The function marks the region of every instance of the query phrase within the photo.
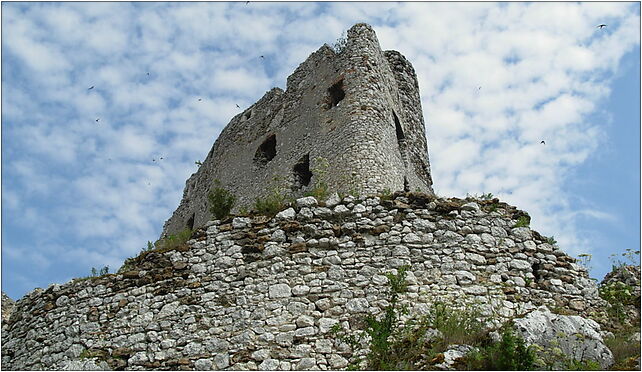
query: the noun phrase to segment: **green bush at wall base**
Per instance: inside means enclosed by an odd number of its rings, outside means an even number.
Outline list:
[[[210,211],[217,219],[221,220],[229,216],[231,210],[235,204],[236,198],[232,193],[225,189],[220,186],[220,182],[216,179],[214,182],[214,187],[208,195],[208,197],[210,204]]]

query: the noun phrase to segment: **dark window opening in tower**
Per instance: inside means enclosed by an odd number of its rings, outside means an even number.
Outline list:
[[[254,162],[260,165],[264,165],[274,158],[276,154],[276,136],[273,134],[267,138],[259,147],[256,152],[254,158]]]
[[[188,220],[186,226],[189,230],[193,230],[194,225],[195,213],[193,213],[191,217]]]
[[[410,188],[408,180],[406,176],[404,176],[404,190],[405,192],[409,192],[410,190]]]
[[[328,90],[330,97],[330,108],[338,105],[340,101],[344,99],[345,95],[345,93],[343,85],[343,79],[342,79],[329,88]]]
[[[245,120],[246,120],[250,119],[252,115],[252,111],[250,110],[248,110],[244,115]]]
[[[397,141],[400,142],[406,141],[405,140],[405,136],[399,120],[395,112],[393,110],[393,116],[395,124]]]
[[[309,154],[305,154],[293,167],[294,181],[293,189],[297,190],[305,186],[309,186],[313,174],[310,170],[309,158]]]

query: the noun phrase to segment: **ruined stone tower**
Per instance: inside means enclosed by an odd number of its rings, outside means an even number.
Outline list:
[[[325,45],[308,57],[287,80],[287,91],[276,88],[269,91],[257,102],[233,118],[220,134],[199,170],[188,179],[180,205],[163,227],[163,235],[201,226],[211,219],[207,196],[215,179],[237,196],[236,210],[246,206],[249,210],[257,198],[265,196],[276,188],[294,197],[302,196],[318,182],[326,182],[330,191],[372,194],[385,190],[408,190],[432,193],[432,184],[424,124],[416,75],[412,65],[398,52],[381,50],[375,33],[369,25],[361,23],[348,30],[346,44],[338,50]]]

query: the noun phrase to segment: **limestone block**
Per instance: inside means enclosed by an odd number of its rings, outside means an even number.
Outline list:
[[[258,369],[262,371],[274,371],[279,369],[279,365],[280,365],[279,361],[275,359],[265,359],[264,361],[259,364]]]
[[[290,207],[276,214],[277,215],[273,218],[276,220],[283,220],[294,219],[296,215],[296,211],[292,208]]]
[[[346,304],[346,309],[351,313],[362,313],[367,312],[369,305],[368,301],[364,298],[356,298],[349,300]]]
[[[337,192],[333,192],[328,198],[325,202],[326,206],[330,208],[332,208],[339,204],[341,201],[341,200]]]
[[[480,208],[478,204],[474,202],[470,202],[461,206],[461,210],[477,212],[481,211],[480,210]]]
[[[296,204],[298,208],[306,207],[311,208],[309,207],[314,207],[318,205],[318,201],[312,196],[308,196],[306,197],[300,198],[296,200]]]
[[[531,265],[528,261],[515,259],[510,261],[510,266],[515,269],[522,271],[530,271],[531,269]]]
[[[286,284],[276,284],[269,287],[269,297],[272,298],[283,298],[290,297],[292,294],[290,286]]]
[[[545,347],[559,347],[565,356],[581,361],[593,360],[598,362],[604,370],[613,364],[613,355],[603,341],[600,326],[595,321],[578,316],[573,316],[554,314],[546,307],[541,307],[522,318],[514,319],[514,328],[525,340],[529,344],[535,344]]]

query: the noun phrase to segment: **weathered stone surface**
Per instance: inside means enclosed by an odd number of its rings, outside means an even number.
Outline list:
[[[278,213],[277,214],[275,217],[276,220],[293,219],[296,215],[296,211],[293,209],[295,208],[288,208]]]
[[[286,284],[275,284],[269,288],[269,294],[270,298],[282,298],[289,297],[293,294],[292,293],[290,286]]]
[[[63,366],[62,366],[61,370],[78,371],[91,371],[112,370],[109,366],[105,361],[93,360],[85,360],[81,361],[70,361],[64,362]]]
[[[121,274],[95,280],[77,281],[30,293],[16,303],[12,318],[3,324],[2,341],[3,369],[33,369],[37,362],[50,369],[59,369],[67,362],[82,362],[83,344],[108,360],[108,368],[157,369],[340,369],[350,352],[344,344],[331,342],[328,332],[336,324],[355,330],[354,319],[382,313],[389,301],[387,274],[407,264],[408,293],[400,295],[400,305],[408,306],[410,316],[425,314],[429,303],[441,301],[460,306],[482,302],[484,315],[495,314],[500,321],[524,315],[541,303],[567,303],[569,309],[587,315],[601,304],[594,281],[562,251],[550,251],[536,233],[530,232],[533,244],[528,251],[494,227],[514,225],[508,206],[497,208],[491,215],[482,208],[478,213],[444,214],[436,210],[442,199],[419,205],[406,193],[394,193],[408,208],[399,209],[389,200],[347,197],[333,208],[347,211],[324,218],[299,219],[301,208],[296,219],[251,218],[224,225],[216,221],[204,241],[192,240],[179,251],[154,252],[145,269],[136,270],[130,279]],[[449,202],[454,209],[463,202],[452,198]],[[175,263],[187,263],[183,269],[177,269]],[[414,235],[421,239],[402,239]],[[56,347],[44,343],[51,339]]]
[[[444,361],[441,363],[435,365],[434,367],[441,370],[454,370],[459,369],[454,365],[458,360],[464,357],[475,348],[469,345],[450,345],[447,349],[443,354]]]
[[[278,360],[274,359],[265,359],[260,365],[259,363],[258,369],[264,371],[271,371],[278,370],[280,365]]]
[[[1,306],[1,310],[2,322],[5,322],[9,320],[9,317],[15,305],[15,301],[14,301],[3,292],[2,293]]]
[[[554,314],[545,307],[540,307],[523,318],[515,319],[514,324],[515,329],[524,339],[529,344],[535,344],[545,347],[559,347],[565,356],[581,361],[593,360],[598,362],[604,370],[613,364],[613,355],[604,343],[600,334],[600,326],[595,321],[578,316],[571,316]]]
[[[257,198],[266,198],[275,186],[296,199],[315,188],[317,169],[324,169],[323,180],[330,190],[343,193],[355,192],[361,195],[372,194],[385,189],[403,191],[404,187],[432,194],[432,183],[423,116],[415,71],[410,63],[398,51],[381,51],[375,32],[367,24],[358,24],[348,30],[346,47],[339,53],[324,45],[311,55],[287,78],[287,91],[276,88],[269,91],[257,102],[235,116],[220,134],[202,165],[187,181],[181,203],[164,226],[163,236],[176,233],[190,226],[201,227],[210,219],[208,194],[214,186],[212,179],[220,180],[221,186],[238,196],[234,212],[242,208],[250,208]],[[283,178],[278,181],[272,181],[275,174]]]
[[[315,197],[310,196],[306,197],[300,198],[296,200],[296,204],[298,208],[307,207],[314,207],[318,205],[318,202]]]

